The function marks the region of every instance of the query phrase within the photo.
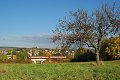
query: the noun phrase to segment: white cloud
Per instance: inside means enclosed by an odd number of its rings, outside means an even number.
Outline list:
[[[49,48],[54,48],[55,46],[50,39],[51,35],[44,33],[40,33],[42,34],[32,35],[28,35],[24,36],[26,35],[22,36],[15,36],[1,37],[0,40],[0,46],[4,46],[17,47],[34,47]]]

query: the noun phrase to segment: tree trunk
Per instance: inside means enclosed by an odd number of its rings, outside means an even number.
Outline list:
[[[96,62],[98,66],[100,63],[99,52],[98,48],[96,51]]]

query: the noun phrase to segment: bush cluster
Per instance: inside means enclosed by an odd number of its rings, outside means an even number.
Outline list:
[[[10,51],[6,54],[2,54],[1,52],[0,58],[0,62],[3,63],[31,63],[31,60],[28,59],[28,55],[26,50],[22,50],[22,51],[18,53],[14,51],[16,50],[11,50],[13,51]],[[11,55],[11,58],[7,58],[9,57],[6,55]]]

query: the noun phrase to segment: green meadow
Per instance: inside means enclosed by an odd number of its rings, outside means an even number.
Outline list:
[[[72,63],[57,63],[53,64],[55,63],[43,64],[0,64],[0,80],[120,80],[120,61],[107,61],[103,63],[105,64],[103,65],[97,66],[96,67],[95,62],[88,62]]]

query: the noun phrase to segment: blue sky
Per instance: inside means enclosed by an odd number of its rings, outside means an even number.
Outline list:
[[[0,46],[23,47],[38,47],[45,48],[43,47],[51,48],[55,47],[55,45],[51,43],[50,38],[52,34],[52,30],[54,30],[56,25],[58,24],[58,20],[69,14],[69,11],[74,11],[78,9],[87,9],[89,13],[90,12],[99,7],[103,3],[110,3],[110,4],[115,1],[117,1],[118,6],[120,4],[119,0],[0,0]]]

